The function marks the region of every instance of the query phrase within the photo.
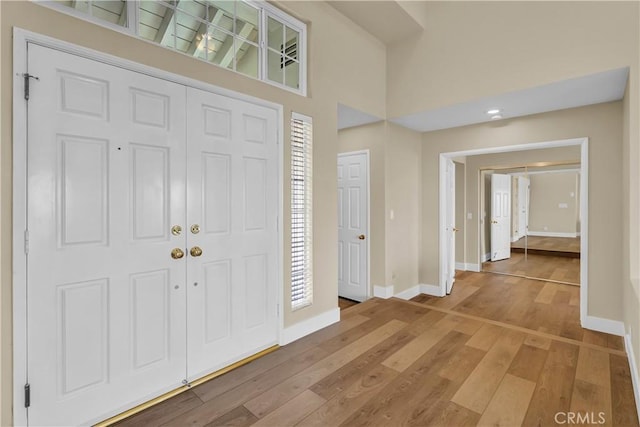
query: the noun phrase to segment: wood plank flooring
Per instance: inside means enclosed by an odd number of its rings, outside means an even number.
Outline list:
[[[575,287],[483,273],[463,273],[458,277],[451,296],[440,298],[419,295],[411,301],[374,299],[343,309],[340,322],[303,338],[261,358],[120,422],[119,426],[382,426],[541,426],[556,425],[554,418],[557,412],[602,413],[605,426],[638,426],[629,368],[620,337],[580,329]]]
[[[343,310],[355,305],[359,302],[348,299],[340,297],[338,299],[338,303],[340,310]]]
[[[561,237],[551,237],[527,236],[526,240],[524,237],[515,242],[511,242],[511,248],[524,249],[526,243],[528,249],[553,252],[563,252],[580,253],[581,249],[580,244],[581,242],[580,237],[571,238]]]
[[[579,285],[580,281],[580,258],[574,258],[544,255],[528,254],[525,261],[525,254],[512,252],[510,259],[492,262],[486,262],[481,265],[484,272],[493,272],[533,278],[563,282],[570,284]]]

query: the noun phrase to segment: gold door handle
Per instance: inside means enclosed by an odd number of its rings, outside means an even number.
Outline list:
[[[184,256],[184,252],[179,248],[174,248],[171,252],[171,257],[174,259],[180,259]]]
[[[452,230],[455,232],[459,231],[459,229],[454,227]]]
[[[190,249],[190,255],[193,257],[197,257],[201,256],[203,252],[201,248],[197,246],[195,246]]]
[[[492,224],[496,224],[499,222],[495,220],[492,220],[491,222]]]
[[[362,234],[358,236],[358,239],[361,240],[365,240],[365,235]]]

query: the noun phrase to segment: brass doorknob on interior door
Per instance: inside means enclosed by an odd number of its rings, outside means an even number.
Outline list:
[[[358,239],[361,240],[365,240],[365,235],[362,234],[358,236]]]
[[[179,259],[183,257],[184,256],[184,252],[179,248],[174,248],[171,252],[171,257],[174,259]]]
[[[499,222],[495,220],[492,220],[491,222],[492,224],[496,224]]]
[[[454,227],[452,230],[455,232],[459,231],[459,229]]]
[[[201,248],[197,246],[195,246],[190,249],[190,255],[193,257],[197,257],[201,256],[203,252]]]

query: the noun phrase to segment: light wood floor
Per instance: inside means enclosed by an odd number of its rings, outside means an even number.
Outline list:
[[[529,249],[554,252],[563,252],[580,253],[581,250],[580,245],[580,237],[573,238],[557,237],[550,237],[528,236],[525,241],[524,237],[515,242],[512,242],[511,247],[524,249],[526,243],[527,248]]]
[[[345,298],[339,297],[338,300],[338,304],[341,311],[358,304],[358,302]]]
[[[528,254],[525,261],[525,254],[512,252],[509,259],[493,262],[489,261],[482,264],[482,270],[485,272],[496,272],[547,280],[553,280],[572,284],[579,285],[580,281],[580,259],[557,256]]]
[[[539,282],[511,283],[516,278],[482,273],[463,273],[449,297],[437,299],[421,295],[413,301],[373,299],[343,310],[340,322],[314,333],[261,358],[123,421],[121,426],[294,426],[402,426],[520,426],[555,426],[554,415],[559,412],[603,413],[606,426],[638,426],[629,369],[620,338],[578,329],[576,287]]]

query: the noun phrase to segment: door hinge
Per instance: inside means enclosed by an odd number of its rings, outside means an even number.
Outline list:
[[[39,81],[39,77],[37,77],[28,73],[23,73],[24,83],[24,99],[28,101],[30,96],[30,79],[32,78]]]
[[[24,404],[25,408],[29,408],[30,406],[30,385],[28,382],[26,385],[25,383],[24,390],[25,395],[24,398]]]
[[[25,230],[24,235],[24,247],[25,255],[28,255],[29,251],[29,231],[27,230]]]

